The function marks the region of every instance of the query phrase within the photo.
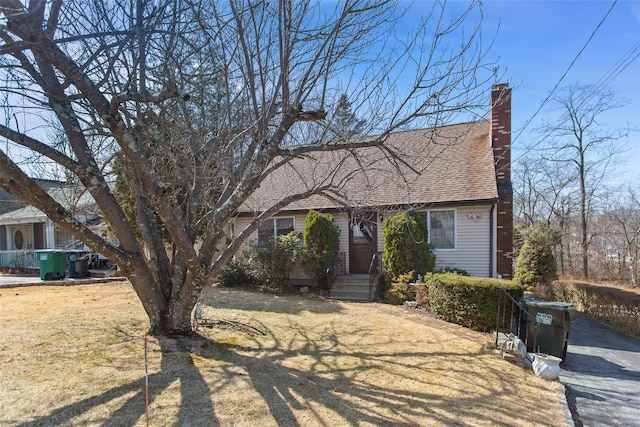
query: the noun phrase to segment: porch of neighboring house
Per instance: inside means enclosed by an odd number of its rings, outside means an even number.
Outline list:
[[[109,260],[99,254],[94,254],[80,241],[68,232],[49,221],[0,225],[0,268],[40,270],[38,251],[47,250],[77,251],[87,258],[88,268],[106,270],[114,268]]]
[[[4,268],[15,269],[22,268],[31,270],[35,270],[39,269],[39,262],[35,250],[2,250],[0,253],[0,267]]]
[[[39,269],[36,251],[46,249],[55,249],[47,244],[48,241],[54,241],[53,236],[48,236],[49,232],[47,225],[45,221],[37,222],[19,222],[12,224],[4,224],[0,225],[0,267],[13,268]]]

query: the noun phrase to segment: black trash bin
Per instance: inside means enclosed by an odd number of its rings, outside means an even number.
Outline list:
[[[69,277],[71,278],[88,277],[88,255],[83,251],[70,251],[68,255]]]
[[[559,357],[564,361],[566,357],[570,323],[575,320],[576,314],[575,307],[571,304],[561,302],[527,301],[526,306],[529,314],[527,324],[527,349],[529,352],[542,353]]]

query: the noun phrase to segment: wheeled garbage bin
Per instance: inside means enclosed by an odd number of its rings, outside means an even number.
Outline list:
[[[67,252],[62,250],[43,250],[41,251],[37,251],[37,255],[40,269],[40,280],[48,280],[61,279],[65,277],[67,261]]]
[[[69,269],[69,277],[72,278],[84,277],[88,276],[88,257],[84,251],[70,251],[68,255]]]
[[[576,314],[575,307],[571,304],[560,302],[532,301],[527,301],[526,306],[529,314],[527,322],[527,350],[536,353],[543,353],[561,358],[563,362],[566,357],[570,325],[575,320]]]

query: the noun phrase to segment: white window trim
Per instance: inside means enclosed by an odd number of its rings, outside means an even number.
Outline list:
[[[431,245],[431,218],[430,213],[433,212],[454,211],[453,228],[454,226],[453,235],[453,248],[441,248],[433,247],[434,251],[445,252],[451,252],[457,250],[457,238],[458,226],[457,215],[457,208],[442,208],[440,209],[430,209],[426,211],[422,211],[427,213],[427,218],[428,241]]]

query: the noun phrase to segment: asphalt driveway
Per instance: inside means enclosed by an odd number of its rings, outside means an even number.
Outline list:
[[[560,380],[567,388],[567,401],[572,412],[576,426],[640,426],[640,340],[612,329],[600,323],[579,315],[570,327],[569,342],[566,360],[561,366]]]

